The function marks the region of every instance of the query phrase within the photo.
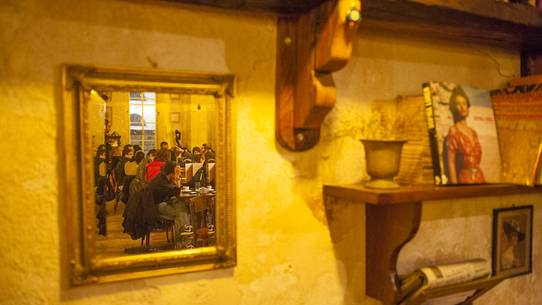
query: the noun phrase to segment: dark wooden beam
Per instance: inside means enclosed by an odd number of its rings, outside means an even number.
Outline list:
[[[518,49],[536,49],[542,45],[542,12],[532,7],[520,4],[481,0],[459,0],[453,1],[431,0],[405,0],[401,1],[387,0],[365,0],[364,5],[364,20],[361,25],[361,29],[378,29],[419,36],[424,35],[428,37],[462,41],[484,43]]]
[[[479,25],[486,23],[493,23],[505,25],[515,25],[529,27],[542,27],[542,12],[530,6],[521,4],[482,0],[456,0],[452,1],[434,0],[366,0],[364,3],[364,16],[381,17],[388,20],[431,20],[435,25],[442,24],[459,24],[465,26],[473,22]]]
[[[244,10],[252,10],[269,11],[282,14],[297,14],[306,12],[318,6],[327,0],[164,0],[171,2],[184,3],[202,5],[227,9]]]
[[[364,0],[364,9],[361,30],[382,30],[397,33],[441,39],[480,43],[521,50],[539,50],[542,43],[542,11],[527,5],[516,3],[506,3],[489,0]],[[332,0],[162,0],[170,2],[203,5],[227,9],[260,11],[282,15],[297,15],[304,14],[326,3],[335,2]]]

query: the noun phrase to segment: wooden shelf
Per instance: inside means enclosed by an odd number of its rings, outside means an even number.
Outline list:
[[[507,278],[505,277],[489,277],[468,282],[460,283],[441,287],[431,288],[423,287],[410,295],[400,302],[400,305],[416,305],[423,304],[427,299],[436,298],[448,295],[474,290],[476,292],[463,303],[469,304],[486,292]]]
[[[475,42],[525,50],[534,49],[539,51],[542,47],[542,11],[530,6],[522,4],[482,0],[459,0],[453,1],[431,0],[409,0],[405,1],[387,0],[364,1],[362,29],[373,29],[378,28],[390,31],[450,40],[457,40],[469,42]]]
[[[422,35],[450,40],[458,40],[472,42],[486,43],[524,50],[534,49],[538,50],[542,49],[542,11],[528,5],[513,3],[506,3],[489,0],[457,0],[453,1],[439,0],[364,0],[362,13],[363,19],[360,29],[365,30],[380,29],[396,33],[400,32],[418,36]],[[307,12],[321,5],[327,0],[228,0],[221,1],[208,0],[167,0],[173,2],[197,4],[229,9],[260,11],[283,15],[300,14]]]
[[[478,297],[499,283],[504,278],[492,278],[432,289],[422,289],[405,299],[405,293],[400,290],[401,284],[397,271],[397,259],[401,250],[416,234],[421,222],[422,202],[428,200],[440,200],[479,197],[486,196],[499,196],[519,194],[540,193],[541,188],[504,184],[495,184],[460,186],[447,186],[421,185],[403,186],[399,189],[393,190],[378,190],[366,188],[359,184],[354,185],[325,185],[323,191],[324,196],[347,200],[357,203],[365,203],[366,221],[366,294],[379,300],[384,304],[397,304],[414,305],[422,303],[425,299],[468,290],[476,290],[475,294],[466,304]]]
[[[323,194],[329,196],[364,203],[377,205],[400,204],[425,201],[430,200],[440,200],[490,196],[497,196],[519,194],[541,192],[541,188],[530,187],[510,184],[496,184],[453,186],[417,185],[403,186],[399,189],[391,190],[382,190],[366,188],[361,184],[356,184],[352,185],[324,185]]]
[[[259,11],[283,14],[297,14],[306,12],[318,6],[328,0],[219,0],[221,1],[213,0],[165,0],[171,2],[186,3],[209,6],[227,9]]]

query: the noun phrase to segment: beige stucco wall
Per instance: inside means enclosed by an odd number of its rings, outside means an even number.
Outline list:
[[[105,0],[60,1],[0,1],[0,137],[3,150],[0,172],[0,227],[3,233],[0,245],[0,304],[187,304],[241,304],[245,305],[272,304],[376,304],[364,296],[364,215],[362,205],[338,204],[327,214],[322,199],[322,184],[355,182],[365,178],[362,147],[357,139],[371,132],[358,128],[375,102],[386,106],[399,94],[417,94],[423,81],[434,79],[466,83],[484,88],[500,86],[506,79],[498,74],[496,60],[504,74],[518,73],[519,66],[517,53],[477,46],[457,45],[443,41],[430,41],[362,32],[354,45],[354,58],[345,69],[335,75],[338,93],[337,106],[326,119],[320,144],[309,152],[291,153],[277,146],[274,135],[275,18],[271,15],[230,12],[171,4]],[[61,147],[57,140],[59,116],[60,68],[61,63],[73,63],[150,69],[153,62],[161,69],[234,73],[238,80],[233,116],[235,130],[238,240],[238,266],[231,269],[162,277],[88,287],[68,288],[64,267],[65,253],[62,226],[66,216],[60,207],[57,153]],[[401,257],[405,270],[423,262],[451,258],[445,252],[448,243],[461,243],[457,253],[475,246],[474,254],[489,252],[487,242],[477,244],[470,233],[481,229],[487,241],[489,217],[485,216],[493,206],[509,205],[517,201],[541,203],[537,195],[506,199],[474,200],[457,204],[450,201],[425,204],[421,233]],[[535,227],[534,275],[514,279],[498,287],[478,304],[536,304],[541,271],[539,227]],[[435,242],[432,230],[451,226],[463,228]],[[441,247],[443,252],[424,252],[423,248]],[[537,204],[535,224],[540,222],[540,208]],[[472,205],[481,206],[473,212]]]

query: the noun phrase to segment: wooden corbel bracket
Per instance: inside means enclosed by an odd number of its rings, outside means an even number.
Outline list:
[[[353,41],[355,37],[361,16],[361,0],[328,0],[310,11],[301,15],[279,17],[277,29],[276,84],[276,134],[278,142],[284,147],[293,151],[303,151],[311,148],[318,143],[320,132],[320,127],[327,113],[333,108],[336,98],[335,85],[331,73],[341,69],[346,65],[351,55]]]

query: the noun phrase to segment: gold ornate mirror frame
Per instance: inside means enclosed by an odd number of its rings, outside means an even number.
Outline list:
[[[231,133],[230,106],[234,90],[234,77],[230,75],[145,71],[92,67],[75,65],[68,65],[63,68],[62,108],[63,118],[61,135],[65,154],[59,158],[63,177],[61,193],[65,215],[66,240],[71,282],[75,285],[109,282],[130,279],[235,266],[236,262],[236,232],[233,178],[233,149]],[[92,89],[115,91],[153,91],[159,93],[197,94],[214,96],[217,101],[217,114],[218,122],[216,156],[216,246],[188,249],[106,258],[100,258],[96,256],[95,212],[93,153],[89,140],[88,125],[89,115],[86,111],[84,93]]]

